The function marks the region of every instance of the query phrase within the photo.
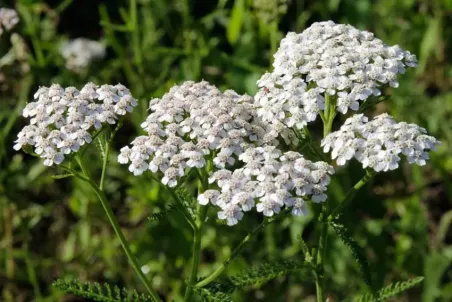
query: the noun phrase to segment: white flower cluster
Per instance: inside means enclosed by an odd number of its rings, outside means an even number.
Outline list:
[[[0,8],[0,37],[5,29],[9,31],[10,30],[19,22],[19,18],[17,12],[13,9],[4,8]]]
[[[440,144],[434,137],[427,135],[425,129],[415,124],[409,124],[405,122],[395,122],[392,117],[387,114],[381,114],[370,121],[362,114],[357,114],[347,119],[343,126],[338,131],[331,133],[321,141],[325,153],[332,149],[332,158],[335,159],[338,165],[343,165],[349,160],[354,157],[363,164],[364,168],[371,168],[378,172],[397,169],[402,155],[405,156],[410,164],[415,163],[421,166],[425,165],[426,161],[429,157],[427,151],[431,150],[435,150],[436,146]]]
[[[83,38],[76,38],[78,39],[71,40],[64,43],[60,49],[60,53],[66,60],[66,67],[71,70],[77,71],[85,68],[93,61],[103,59],[106,54],[106,50],[104,45],[97,41],[87,39]]]
[[[222,93],[215,87],[204,81],[199,83],[189,81],[179,86],[175,85],[160,99],[153,99],[150,103],[151,114],[141,126],[149,134],[137,137],[132,143],[131,149],[127,146],[121,149],[118,161],[124,164],[130,163],[129,170],[138,176],[147,170],[154,172],[159,171],[163,173],[162,183],[171,187],[176,186],[178,178],[182,177],[185,173],[186,168],[201,168],[205,166],[207,157],[211,158],[215,167],[220,168],[234,164],[236,157],[243,153],[244,149],[250,144],[268,136],[263,127],[254,121],[255,116],[252,109],[253,97],[239,95],[231,90]]]
[[[126,87],[120,84],[115,86],[107,85],[98,86],[92,83],[87,83],[80,91],[73,87],[64,88],[57,84],[47,87],[40,87],[34,96],[35,101],[27,104],[23,111],[23,116],[30,119],[30,124],[26,126],[19,132],[14,149],[18,150],[25,145],[32,145],[36,154],[45,159],[44,164],[48,166],[62,163],[66,155],[76,152],[86,143],[91,143],[93,131],[101,129],[103,123],[115,124],[119,116],[132,111],[137,102]]]
[[[295,127],[299,129],[303,128],[307,123],[315,120],[319,112],[325,109],[325,102],[320,88],[312,88],[307,91],[307,85],[303,79],[287,75],[282,75],[274,72],[264,74],[258,82],[259,90],[255,97],[255,103],[259,117],[265,122],[271,123],[273,127],[279,131],[288,127],[290,128]]]
[[[263,146],[265,147],[248,148],[238,157],[245,164],[242,168],[231,171],[224,169],[212,173],[209,179],[209,183],[214,183],[221,189],[217,190],[211,189],[198,196],[198,202],[203,205],[210,203],[221,208],[218,214],[218,219],[225,219],[228,225],[236,225],[243,216],[243,212],[250,211],[255,205],[257,211],[262,213],[266,216],[272,216],[280,212],[282,207],[291,207],[293,215],[301,215],[307,213],[306,201],[323,202],[328,198],[325,192],[334,172],[333,167],[324,162],[314,162],[304,159],[302,155],[296,152],[290,151],[283,154],[280,150],[273,146]]]
[[[398,87],[397,74],[405,72],[405,67],[412,67],[417,65],[416,57],[409,52],[401,49],[398,45],[388,46],[369,32],[359,30],[349,25],[336,24],[331,21],[315,23],[300,34],[291,32],[281,41],[280,46],[274,57],[274,71],[270,74],[266,74],[257,82],[260,90],[256,96],[256,105],[260,107],[259,114],[266,121],[273,123],[282,122],[290,127],[295,126],[300,128],[315,119],[319,111],[324,109],[323,93],[337,97],[337,111],[345,114],[350,109],[356,111],[359,106],[359,101],[365,101],[368,97],[380,95],[380,86],[387,84],[393,87]]]

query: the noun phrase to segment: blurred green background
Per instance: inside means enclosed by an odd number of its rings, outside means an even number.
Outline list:
[[[16,134],[25,124],[19,113],[39,86],[55,83],[80,87],[90,80],[98,84],[122,82],[141,103],[118,134],[116,149],[130,142],[141,130],[139,125],[144,120],[149,99],[162,96],[172,85],[188,80],[207,80],[224,89],[251,94],[256,93],[256,80],[271,67],[272,57],[282,37],[289,31],[300,32],[314,22],[328,20],[348,24],[373,32],[387,44],[397,44],[418,56],[419,67],[400,77],[400,88],[386,91],[392,98],[375,109],[379,112],[387,111],[397,119],[420,124],[444,143],[424,168],[405,165],[397,171],[380,174],[373,183],[357,195],[344,220],[370,261],[373,281],[377,287],[414,276],[425,276],[424,283],[392,301],[452,301],[452,154],[449,150],[452,146],[452,0],[322,0],[314,1],[292,0],[142,0],[2,1],[0,7],[17,8],[21,21],[14,30],[1,36],[0,51],[0,301],[84,301],[57,291],[51,287],[52,281],[63,276],[116,284],[144,291],[129,265],[94,193],[78,180],[51,178],[59,171],[45,168],[40,160],[12,149]],[[148,215],[167,209],[172,200],[165,188],[146,177],[133,177],[124,166],[118,166],[113,153],[106,191],[122,227],[157,291],[169,301],[180,299],[189,267],[191,234],[180,214],[172,213],[157,221],[148,221]],[[299,218],[288,218],[268,227],[230,266],[228,274],[273,260],[301,259],[299,235],[309,242],[316,237],[313,215]],[[326,256],[327,292],[334,301],[343,301],[352,294],[366,291],[350,251],[332,234]],[[315,287],[312,277],[293,274],[234,294],[234,301],[315,301]],[[212,221],[206,231],[199,276],[205,276],[225,258],[246,233],[243,229],[219,225]],[[107,48],[107,56],[78,74],[67,69],[58,49],[63,41],[78,37],[100,40]],[[336,178],[342,186],[330,186],[331,199],[339,199],[364,173],[357,164],[338,170]],[[261,219],[250,214],[245,223],[251,227]],[[92,174],[100,171],[93,153]]]

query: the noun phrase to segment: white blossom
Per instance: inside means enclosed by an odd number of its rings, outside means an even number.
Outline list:
[[[145,170],[142,161],[146,163],[149,170],[154,173],[159,171],[163,173],[162,183],[169,186],[175,186],[179,178],[184,176],[190,168],[204,168],[208,160],[212,160],[215,169],[227,168],[235,163],[236,159],[249,146],[253,146],[257,140],[266,136],[266,131],[260,122],[256,120],[256,115],[253,109],[253,98],[246,95],[240,95],[230,90],[222,93],[214,86],[204,81],[199,83],[189,81],[181,85],[172,87],[169,92],[160,99],[154,99],[150,101],[150,114],[141,125],[148,135],[139,136],[131,142],[132,147],[123,147],[118,158],[118,162],[130,164],[135,174],[142,174]]]
[[[250,211],[255,207],[256,211],[260,212],[269,217],[279,213],[283,207],[292,208],[293,215],[303,215],[307,213],[306,201],[321,202],[326,200],[325,192],[334,172],[333,167],[324,162],[312,162],[303,158],[301,154],[291,151],[283,153],[274,146],[263,146],[259,147],[250,147],[238,157],[244,166],[233,171],[223,169],[212,173],[209,179],[209,183],[218,185],[219,190],[211,189],[198,196],[198,202],[203,205],[210,203],[222,208],[218,215],[218,219],[226,219],[229,225],[236,224],[242,217],[244,212]]]
[[[109,103],[112,99],[114,103],[126,103],[131,107],[137,106],[137,102],[121,84],[114,86],[108,85],[98,86],[92,83],[87,83],[80,91],[73,87],[62,88],[59,84],[54,84],[49,87],[40,87],[34,96],[34,101],[27,104],[22,113],[24,117],[29,118],[30,124],[25,126],[19,133],[13,149],[18,150],[25,145],[30,145],[34,147],[34,152],[45,159],[44,164],[49,166],[62,163],[66,155],[78,152],[82,145],[91,143],[93,133],[101,128],[104,123],[114,124],[120,115],[125,115],[124,111],[118,109]],[[109,99],[105,98],[101,101],[100,97],[103,91],[107,91],[114,97]],[[144,166],[137,165],[132,172],[136,172]],[[127,161],[128,157],[122,157],[121,161]]]
[[[60,49],[60,53],[66,61],[66,68],[75,71],[79,71],[87,67],[93,61],[102,59],[106,56],[106,51],[105,46],[101,43],[97,41],[91,40],[84,38],[77,38],[72,40],[67,41],[62,45]]]
[[[405,72],[406,67],[412,67],[417,66],[416,57],[398,46],[388,46],[369,32],[359,30],[350,25],[336,24],[331,21],[314,23],[300,34],[290,32],[281,41],[279,49],[274,56],[273,71],[262,76],[258,83],[260,89],[255,97],[255,101],[259,115],[263,120],[272,124],[280,129],[275,131],[280,132],[283,128],[280,124],[290,128],[295,127],[299,129],[303,127],[308,123],[314,121],[320,111],[325,109],[324,95],[336,97],[336,110],[344,114],[349,110],[357,111],[361,102],[372,96],[377,96],[381,94],[380,87],[387,84],[392,87],[398,87],[397,74]]]
[[[364,168],[371,168],[378,172],[398,169],[400,160],[405,156],[410,164],[415,163],[419,165],[425,165],[428,155],[428,150],[435,150],[436,146],[440,144],[434,137],[426,135],[426,130],[418,125],[401,122],[397,123],[392,117],[385,113],[377,116],[371,122],[362,114],[358,114],[348,118],[340,130],[331,133],[321,141],[325,153],[331,151],[332,158],[335,159],[338,165],[343,165],[351,159],[355,158],[362,163]]]

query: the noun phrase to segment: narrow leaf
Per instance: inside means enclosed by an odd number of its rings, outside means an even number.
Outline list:
[[[245,7],[245,3],[244,0],[236,0],[233,7],[229,21],[227,29],[227,36],[228,42],[232,45],[233,45],[237,42],[241,29],[243,23]]]

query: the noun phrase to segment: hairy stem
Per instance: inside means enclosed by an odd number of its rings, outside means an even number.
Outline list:
[[[139,264],[137,260],[133,254],[128,243],[125,238],[124,234],[122,232],[117,219],[115,216],[103,190],[95,183],[87,173],[87,169],[84,165],[82,158],[78,156],[76,156],[77,161],[82,169],[84,178],[80,178],[87,182],[94,191],[98,197],[104,209],[109,221],[117,236],[125,253],[137,274],[149,293],[155,301],[161,301],[161,300],[157,293],[152,289],[150,281],[146,277],[142,271]],[[105,174],[104,170],[108,166],[104,163],[102,174]],[[105,157],[103,162],[107,162],[107,157]]]
[[[361,188],[367,183],[374,177],[376,173],[372,170],[367,170],[366,173],[361,180],[360,180],[351,188],[343,199],[339,204],[331,213],[328,217],[328,221],[330,221],[337,217],[341,212],[350,202],[353,198],[357,191]]]

